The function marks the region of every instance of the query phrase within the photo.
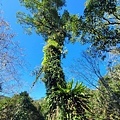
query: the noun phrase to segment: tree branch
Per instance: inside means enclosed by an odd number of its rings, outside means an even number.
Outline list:
[[[120,22],[110,22],[107,18],[103,17],[104,20],[108,22],[109,23],[104,25],[113,25],[118,24],[119,26]]]

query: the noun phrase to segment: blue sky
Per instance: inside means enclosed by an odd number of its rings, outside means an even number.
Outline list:
[[[43,56],[42,50],[45,43],[44,42],[42,37],[34,33],[31,35],[26,35],[22,27],[17,23],[16,12],[21,11],[26,11],[26,9],[25,8],[20,6],[19,0],[2,0],[2,5],[3,15],[6,21],[8,21],[11,27],[12,31],[16,33],[16,35],[15,40],[19,41],[21,47],[24,49],[25,59],[29,66],[27,70],[26,69],[22,71],[23,73],[22,79],[24,80],[26,85],[22,88],[23,91],[26,90],[29,92],[31,97],[35,99],[38,99],[45,96],[45,87],[43,83],[41,82],[37,82],[37,83],[33,89],[31,91],[30,87],[35,78],[31,76],[31,72],[36,66],[40,65],[42,60]],[[80,45],[80,43],[75,43],[74,45],[72,44],[66,45],[67,50],[68,48],[68,53],[66,59],[63,60],[63,68],[65,72],[66,76],[68,76],[68,78],[73,77],[75,77],[67,74],[68,69],[69,71],[69,67],[72,63],[72,60],[80,56],[80,52],[84,49],[84,46]],[[69,11],[69,12],[73,14],[77,14],[81,15],[83,13],[85,2],[87,0],[67,0],[67,4],[66,2],[67,7],[66,7]]]

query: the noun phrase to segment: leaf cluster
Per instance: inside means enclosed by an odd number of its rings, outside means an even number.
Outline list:
[[[111,52],[112,49],[118,48],[120,42],[119,40],[120,32],[119,28],[120,22],[120,14],[119,9],[120,5],[119,1],[115,0],[88,0],[86,4],[86,7],[84,11],[83,22],[82,26],[83,26],[81,30],[82,30],[82,32],[81,39],[83,43],[90,43],[91,45],[90,49],[89,50],[94,54],[100,56],[104,56],[106,52]]]
[[[78,118],[82,120],[83,119],[87,119],[85,115],[85,111],[88,110],[89,110],[87,99],[89,99],[89,95],[87,94],[86,93],[86,87],[81,83],[79,83],[77,82],[74,87],[73,84],[74,84],[73,80],[71,81],[66,84],[66,88],[61,87],[58,83],[58,90],[54,91],[54,87],[53,89],[53,93],[48,96],[49,103],[50,101],[50,107],[49,105],[50,112],[48,113],[53,113],[55,112],[57,108],[55,107],[58,106],[59,108],[58,110],[61,114],[61,119],[76,119]]]

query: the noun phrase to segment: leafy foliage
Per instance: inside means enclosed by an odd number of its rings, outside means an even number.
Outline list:
[[[120,77],[116,75],[119,74],[119,65],[115,67],[114,67],[112,71],[110,72],[105,76],[104,77],[104,81],[106,85],[105,87],[102,82],[100,81],[102,80],[99,80],[99,84],[98,89],[94,90],[89,90],[88,93],[90,93],[92,95],[89,100],[90,100],[89,103],[89,107],[90,105],[91,112],[88,112],[87,116],[89,119],[93,119],[98,120],[103,119],[108,120],[108,119],[112,120],[116,119],[114,120],[119,120],[120,112],[120,104],[119,106],[120,102],[119,100],[120,98],[120,93],[119,95],[120,90],[119,87],[120,81],[118,80],[119,78]]]
[[[37,104],[38,102],[41,107],[41,109],[40,110],[43,115],[45,119],[46,120],[47,120],[49,112],[49,108],[48,110],[49,106],[48,100],[45,96],[45,98],[43,98],[37,101]]]
[[[9,119],[18,120],[34,120],[32,119],[37,120],[44,120],[43,116],[42,115],[33,104],[33,103],[27,92],[24,92],[20,93],[20,95],[15,95],[11,98],[7,98],[0,100],[0,119],[3,120]]]
[[[119,69],[120,71],[119,65],[118,65],[114,67],[113,70],[108,73],[109,74],[105,76],[105,79],[109,89],[109,91],[101,85],[100,86],[103,91],[104,89],[104,93],[106,93],[106,94],[102,96],[101,96],[103,100],[107,105],[106,109],[107,109],[106,115],[107,114],[106,116],[110,119],[118,119],[120,115],[119,112],[120,114],[120,93],[119,95],[120,90],[120,86],[119,75],[118,77],[119,73]],[[104,96],[106,97],[106,100],[103,99]]]
[[[61,45],[63,44],[62,39],[63,41],[66,37],[67,38],[71,40],[73,40],[70,38],[74,38],[72,36],[76,37],[79,33],[78,31],[80,24],[79,24],[81,19],[76,15],[70,15],[68,11],[66,10],[65,9],[62,15],[60,11],[65,4],[65,0],[59,0],[59,2],[54,0],[49,1],[43,0],[42,1],[36,0],[34,1],[30,0],[26,1],[24,0],[20,0],[21,4],[27,8],[29,11],[30,9],[30,14],[27,14],[20,12],[17,13],[18,21],[19,23],[25,25],[23,26],[30,29],[28,31],[33,28],[34,30],[35,28],[36,33],[43,35],[43,38],[44,36],[45,40],[52,39],[56,39],[59,43]]]
[[[110,52],[115,49],[119,49],[120,37],[120,26],[119,28],[120,22],[120,4],[118,0],[88,0],[86,4],[86,7],[84,11],[83,22],[82,26],[83,26],[81,39],[82,39],[83,43],[91,43],[90,51],[91,51],[93,55],[97,55],[102,57],[103,59],[105,58],[105,54],[106,52]]]

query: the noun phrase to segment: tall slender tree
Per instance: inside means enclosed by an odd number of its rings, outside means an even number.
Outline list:
[[[61,9],[65,4],[65,0],[58,0],[60,1],[54,0],[33,0],[35,1],[29,0],[20,0],[21,4],[30,10],[30,14],[27,14],[20,12],[17,14],[18,19],[20,23],[26,25],[24,26],[30,29],[34,28],[37,34],[41,34],[44,38],[46,42],[46,44],[44,48],[43,47],[44,57],[41,67],[41,68],[37,75],[37,78],[40,77],[41,73],[43,74],[43,80],[45,84],[47,89],[47,93],[49,93],[50,92],[52,87],[56,88],[57,84],[59,84],[64,87],[65,87],[65,76],[62,69],[61,64],[61,60],[62,54],[64,57],[64,53],[63,49],[66,38],[67,38],[72,42],[74,42],[74,40],[72,36],[75,36],[75,38],[78,34],[78,30],[80,19],[75,15],[70,15],[68,11],[66,10],[65,9],[63,13],[59,11],[61,10]]]
[[[31,31],[33,28],[35,30],[37,34],[42,35],[45,40],[46,44],[43,49],[44,55],[43,61],[42,62],[41,67],[38,72],[37,70],[37,75],[36,79],[40,78],[40,76],[44,76],[41,79],[45,84],[48,96],[58,90],[58,85],[64,88],[66,88],[66,85],[65,76],[63,72],[63,70],[61,66],[61,58],[64,57],[65,57],[65,53],[63,49],[64,47],[65,41],[68,40],[71,42],[75,42],[75,38],[79,35],[78,29],[79,31],[80,23],[81,19],[76,15],[70,15],[68,11],[66,10],[61,11],[62,7],[66,6],[65,5],[65,0],[33,0],[20,0],[21,4],[27,8],[30,12],[30,14],[26,14],[21,12],[18,12],[17,16],[20,24],[24,24],[24,27],[27,28],[28,32],[32,32]],[[52,99],[53,102],[55,102],[55,105],[53,109],[57,109],[58,103],[58,97],[55,95]]]

